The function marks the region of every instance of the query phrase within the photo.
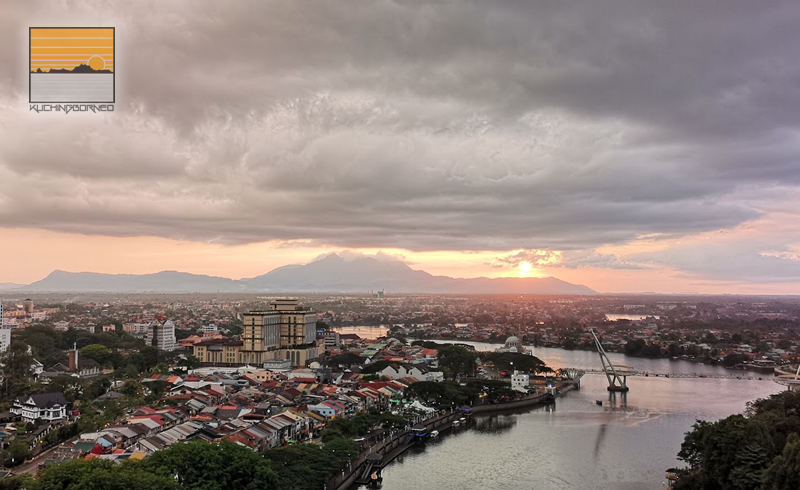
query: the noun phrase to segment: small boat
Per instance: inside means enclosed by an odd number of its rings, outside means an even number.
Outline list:
[[[466,422],[466,418],[465,417],[461,417],[460,419],[459,417],[459,422],[463,424],[467,423]]]
[[[430,436],[431,438],[435,438],[438,437],[439,433],[439,431],[437,430],[433,430],[432,432],[431,430]]]
[[[452,427],[458,427],[460,424],[459,420],[456,420],[452,422]]]
[[[382,476],[378,470],[377,472],[375,472],[370,475],[369,486],[373,488],[380,488],[382,485]]]

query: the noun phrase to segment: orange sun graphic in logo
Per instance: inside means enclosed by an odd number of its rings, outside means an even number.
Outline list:
[[[96,55],[89,58],[88,64],[91,68],[98,71],[105,69],[105,60],[100,55]]]

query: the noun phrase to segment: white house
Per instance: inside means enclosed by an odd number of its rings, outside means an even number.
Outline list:
[[[514,370],[514,371],[511,377],[511,388],[516,391],[523,392],[527,392],[530,388],[529,374],[524,373]]]
[[[440,382],[444,380],[444,376],[442,372],[429,370],[426,366],[422,365],[396,364],[391,364],[376,374],[394,379],[409,377],[417,379],[419,381],[429,381]]]
[[[50,422],[67,418],[67,402],[61,392],[22,396],[17,397],[14,401],[10,411],[15,414],[19,415],[26,421],[33,421],[40,419]]]

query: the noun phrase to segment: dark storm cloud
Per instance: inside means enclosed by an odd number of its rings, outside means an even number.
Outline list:
[[[731,227],[759,216],[761,210],[735,198],[741,188],[767,199],[772,185],[799,186],[800,68],[795,58],[800,41],[800,6],[796,2],[588,0],[580,2],[391,2],[188,2],[40,4],[12,4],[0,19],[0,77],[3,110],[0,121],[0,224],[104,235],[149,235],[238,244],[272,239],[303,240],[339,247],[400,247],[416,250],[574,249],[572,265],[628,266],[581,250],[655,233],[675,236]],[[119,72],[117,113],[105,118],[18,117],[8,109],[27,93],[27,80],[9,71],[25,63],[27,25],[40,25],[43,17],[117,23]]]

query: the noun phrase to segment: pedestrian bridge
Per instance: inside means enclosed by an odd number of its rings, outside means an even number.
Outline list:
[[[627,366],[617,365],[613,365],[619,375],[632,376],[657,377],[670,378],[702,378],[725,379],[764,380],[774,380],[772,376],[747,375],[743,374],[729,375],[725,374],[721,375],[702,373],[665,373],[641,372]],[[605,375],[609,372],[599,369],[579,369],[586,374],[601,374]],[[573,369],[577,370],[577,368],[565,368],[568,369]]]

